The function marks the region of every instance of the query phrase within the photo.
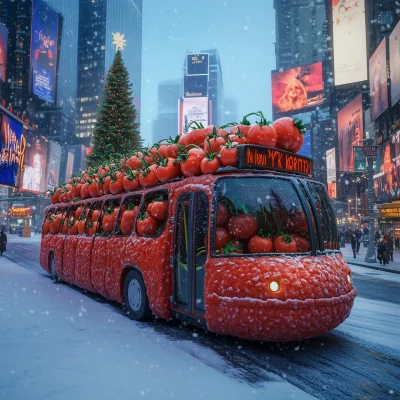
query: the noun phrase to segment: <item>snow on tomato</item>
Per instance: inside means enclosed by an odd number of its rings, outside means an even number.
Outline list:
[[[274,250],[273,246],[273,242],[271,238],[262,236],[262,235],[257,234],[253,236],[252,236],[248,243],[248,247],[249,253],[272,253]]]
[[[153,217],[159,221],[164,221],[166,217],[167,213],[167,203],[164,201],[156,201],[151,203],[150,202],[151,206],[150,208],[150,204],[147,210],[150,214]]]
[[[156,235],[159,225],[159,221],[150,215],[146,213],[141,213],[138,218],[136,226],[138,234],[141,235]]]
[[[179,157],[181,160],[181,170],[184,176],[187,177],[194,176],[198,176],[202,174],[201,170],[200,165],[205,156],[204,150],[196,148],[192,148],[188,153],[181,153]]]
[[[139,187],[140,189],[139,173],[134,173],[131,168],[127,168],[126,172],[123,177],[123,182],[122,180],[124,190],[126,191],[130,191],[137,190]]]
[[[214,249],[216,251],[221,251],[232,239],[232,238],[227,229],[223,227],[217,227],[216,230],[215,234]]]
[[[275,252],[282,253],[294,253],[298,251],[296,242],[291,235],[287,234],[281,234],[274,239],[273,243],[275,251]]]
[[[159,181],[163,183],[181,176],[181,172],[180,163],[178,162],[173,158],[164,158],[157,162],[158,165],[156,169],[156,175]]]
[[[205,155],[207,156],[201,160],[200,167],[202,174],[214,174],[221,167],[221,163],[219,159],[216,154],[217,153],[210,153]]]
[[[303,144],[304,140],[305,127],[301,120],[294,120],[288,117],[284,117],[277,120],[272,124],[275,129],[277,134],[277,138],[276,147],[285,150],[296,153],[300,150]]]
[[[227,143],[221,148],[220,153],[220,161],[223,166],[227,166],[236,167],[238,164],[238,158],[237,143],[229,141],[227,141]]]
[[[124,191],[123,182],[124,174],[120,173],[122,172],[117,171],[111,175],[111,180],[109,186],[109,187],[111,194],[116,194],[120,193]]]
[[[229,220],[227,225],[229,233],[236,239],[243,240],[248,240],[257,232],[258,228],[258,223],[255,217],[250,214],[240,214],[238,215],[232,216]]]
[[[125,210],[122,215],[120,225],[120,229],[123,235],[128,235],[132,232],[134,224],[138,209],[138,207],[134,207],[133,209],[129,210]]]
[[[142,187],[146,188],[149,187],[156,185],[159,181],[157,177],[156,171],[157,165],[153,164],[148,167],[142,170],[139,175],[139,181]]]

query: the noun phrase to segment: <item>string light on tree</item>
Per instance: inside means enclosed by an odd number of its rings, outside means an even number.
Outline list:
[[[124,50],[124,48],[126,45],[126,41],[124,38],[124,34],[121,35],[118,31],[117,33],[112,33],[114,42],[111,44],[116,45],[116,51],[118,51],[118,49]]]

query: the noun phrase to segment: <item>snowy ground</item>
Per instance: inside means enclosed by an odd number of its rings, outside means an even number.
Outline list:
[[[190,342],[180,341],[172,342],[143,324],[134,322],[65,285],[55,285],[48,279],[2,258],[0,265],[0,398],[9,400],[64,399],[126,399],[131,398],[170,399],[293,399],[301,400],[314,398],[276,376],[271,376],[272,382],[266,382],[260,390],[229,376],[229,368],[219,356],[211,350]]]

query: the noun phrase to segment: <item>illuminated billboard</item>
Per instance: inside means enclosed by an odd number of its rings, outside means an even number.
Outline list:
[[[339,111],[337,116],[339,159],[339,168],[340,172],[354,172],[354,162],[355,164],[353,146],[358,146],[362,144],[361,141],[363,138],[363,120],[362,99],[362,95],[359,96],[346,105],[343,109]]]
[[[58,186],[60,169],[61,157],[62,150],[60,145],[50,140],[49,145],[49,158],[47,168],[47,175],[46,179],[47,185],[47,190],[51,190]]]
[[[6,75],[7,55],[8,33],[8,31],[7,27],[3,24],[0,24],[0,78],[4,83],[6,80]]]
[[[46,140],[41,137],[35,136],[31,133],[28,132],[27,139],[24,168],[22,174],[22,183],[20,186],[20,191],[28,191],[36,193],[44,193],[47,189],[46,175],[47,153],[48,144]]]
[[[393,31],[389,37],[389,52],[390,60],[391,82],[391,103],[393,107],[400,99],[400,23],[399,21]]]
[[[55,103],[56,95],[58,47],[58,13],[41,0],[33,0],[32,13],[31,55],[30,78],[32,93],[42,99],[50,103]]]
[[[384,38],[371,57],[369,61],[369,78],[370,88],[371,110],[371,121],[373,121],[383,113],[388,107],[388,90],[387,77],[386,54],[386,38]]]
[[[184,76],[184,98],[197,97],[208,97],[208,75],[192,75],[190,76]]]
[[[18,123],[7,116],[3,114],[1,122],[0,151],[0,184],[10,186],[16,187],[18,183],[18,174],[22,164],[23,166],[26,147],[26,140],[23,134],[23,126]]]
[[[207,53],[199,53],[195,54],[187,54],[186,59],[186,75],[208,75],[209,73],[209,54]]]
[[[272,92],[273,114],[277,117],[287,114],[300,111],[305,111],[314,107],[322,105],[326,100],[324,92],[323,69],[322,62],[301,66],[283,71],[272,73]]]
[[[365,0],[332,0],[333,47],[334,55],[334,67],[335,85],[338,86],[367,80],[367,57],[366,34],[365,11]]]
[[[191,122],[196,121],[203,124],[204,126],[208,125],[208,97],[198,97],[196,98],[183,98],[182,116],[181,114],[182,125],[180,134],[185,134],[192,130],[189,126]]]
[[[326,151],[326,159],[327,179],[328,193],[331,198],[337,198],[336,188],[337,188],[336,184],[337,180],[336,175],[336,150],[337,149],[333,148],[331,149]]]

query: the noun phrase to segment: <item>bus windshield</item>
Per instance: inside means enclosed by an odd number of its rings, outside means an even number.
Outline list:
[[[283,177],[248,177],[222,178],[217,181],[217,204],[213,214],[214,224],[214,236],[212,242],[212,252],[214,256],[246,254],[304,253],[310,250],[310,230],[301,200],[291,180]]]

